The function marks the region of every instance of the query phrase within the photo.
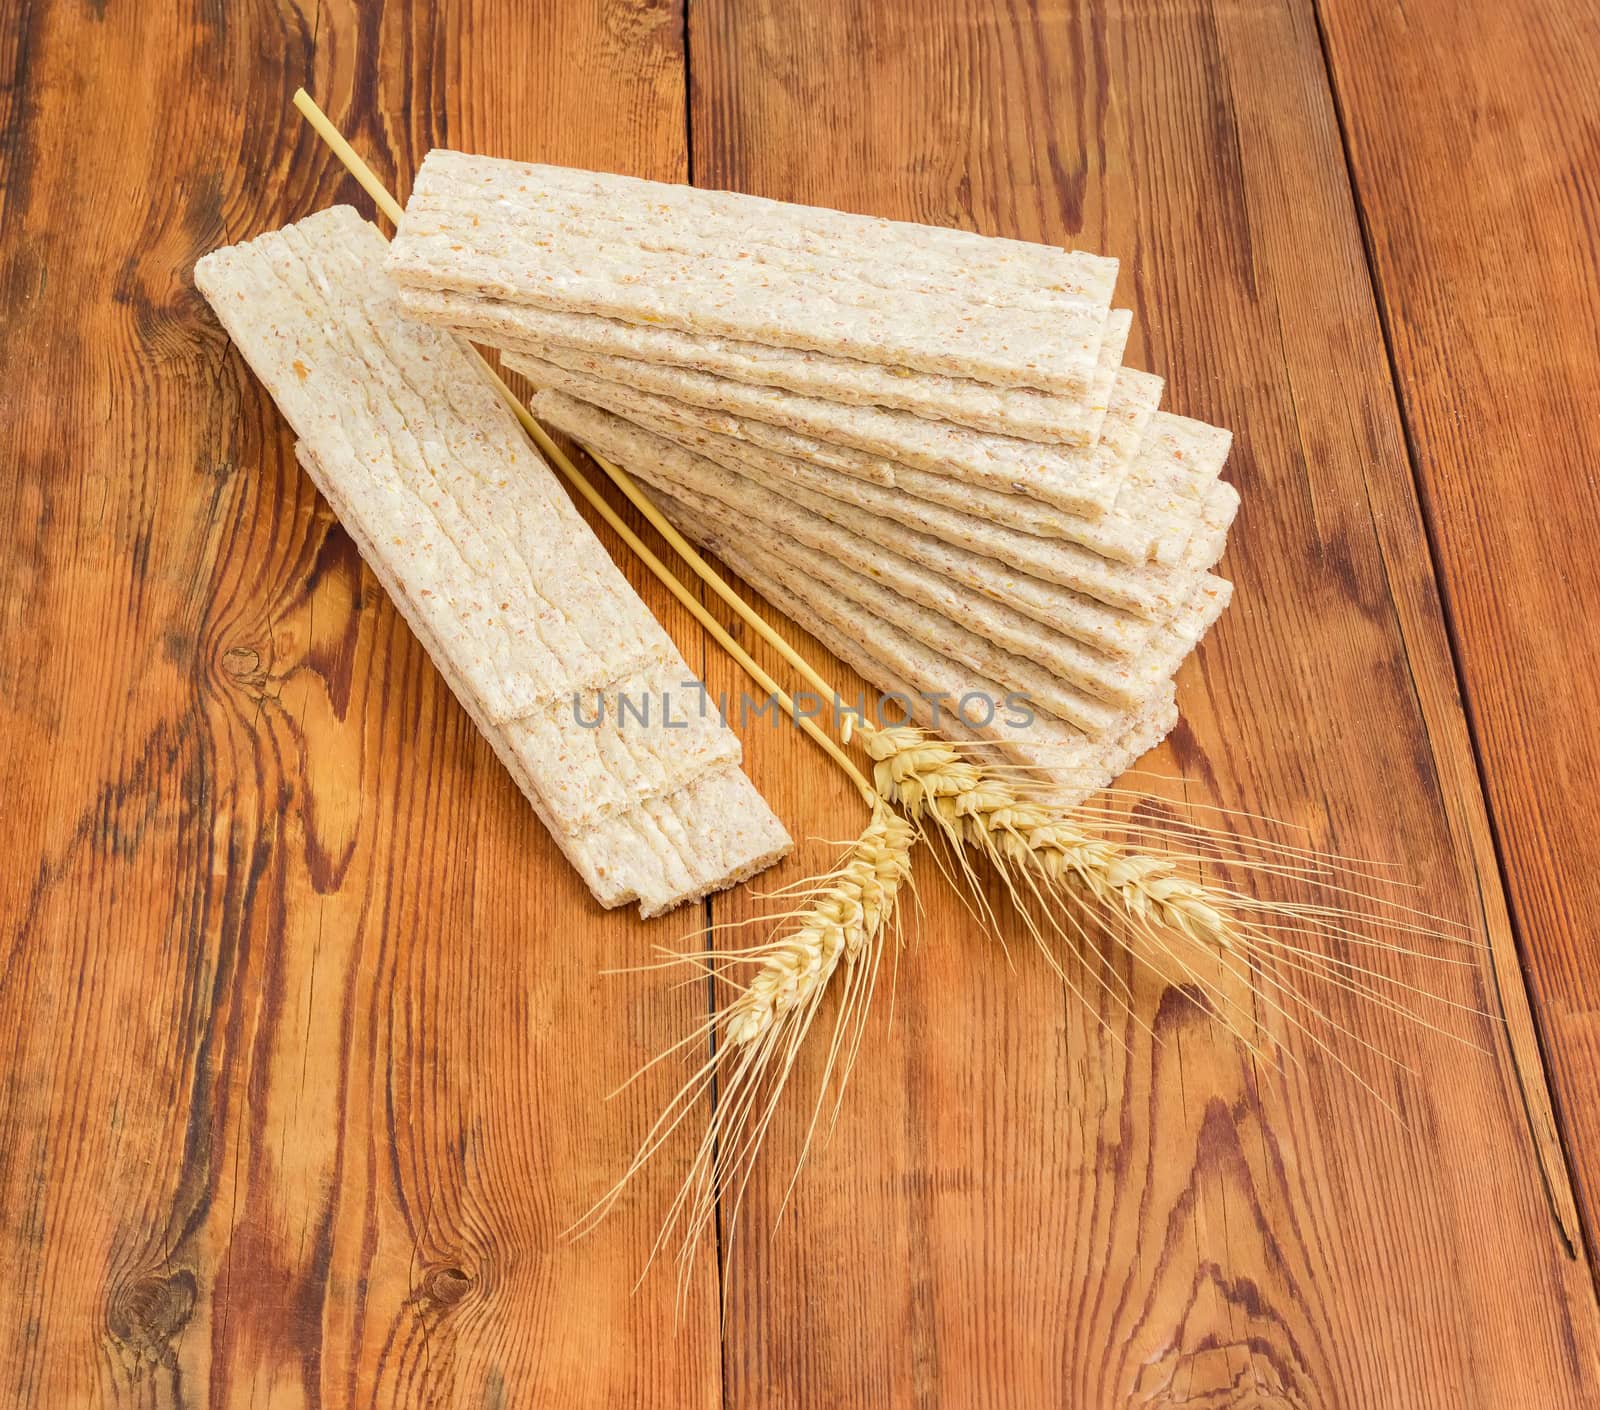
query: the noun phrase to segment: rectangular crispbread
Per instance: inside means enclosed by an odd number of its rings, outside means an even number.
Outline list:
[[[605,412],[554,392],[539,393],[532,405],[537,416],[695,509],[700,520],[737,531],[759,529],[764,551],[782,554],[800,548],[816,574],[829,576],[833,588],[868,606],[882,589],[1027,662],[1091,697],[1123,706],[1138,703],[1173,672],[1225,607],[1232,589],[1224,580],[1199,574],[1188,597],[1150,630],[1142,648],[1116,659],[1060,630],[1072,607],[1064,596],[1056,619],[1047,625],[961,581],[954,581],[854,532],[857,527],[871,527],[872,516],[851,512],[832,522],[739,475]]]
[[[1195,573],[1210,568],[1221,555],[1232,504],[1227,492],[1206,496],[1196,507],[1196,521],[1185,541],[1191,551],[1174,567],[1116,562],[1068,541],[1041,538],[992,523],[977,514],[926,501],[895,488],[883,487],[800,461],[757,453],[738,441],[704,432],[688,432],[672,423],[653,419],[631,424],[655,438],[646,449],[654,453],[663,439],[854,528],[861,520],[861,511],[939,540],[948,545],[1001,561],[1017,570],[1117,608],[1152,617],[1167,611],[1187,594]],[[590,415],[585,404],[556,391],[538,393],[536,402],[563,425]],[[590,408],[600,417],[613,414]]]
[[[890,482],[911,496],[977,516],[995,524],[1039,537],[1075,543],[1114,561],[1136,564],[1150,562],[1170,565],[1185,558],[1192,550],[1187,536],[1192,530],[1183,519],[1153,518],[1138,507],[1148,491],[1143,450],[1149,442],[1149,427],[1165,415],[1159,412],[1146,420],[1140,458],[1133,462],[1114,508],[1096,520],[1079,516],[1023,495],[997,491],[902,466],[895,469]],[[1213,479],[1203,493],[1203,512],[1212,528],[1225,533],[1238,507],[1238,495],[1227,483]],[[1212,547],[1213,559],[1221,554],[1220,540]]]
[[[439,290],[402,288],[398,298],[409,314],[502,349],[539,355],[542,348],[559,345],[576,351],[686,368],[758,385],[773,386],[843,404],[889,408],[982,431],[1039,442],[1085,446],[1096,442],[1131,328],[1131,311],[1110,311],[1086,395],[1077,398],[1016,387],[996,387],[974,380],[812,352],[711,336]]]
[[[546,385],[603,408],[732,469],[780,487],[795,483],[847,502],[870,505],[874,496],[856,496],[851,482],[906,492],[892,497],[901,512],[891,516],[939,537],[948,537],[933,525],[977,521],[998,530],[1074,544],[1116,564],[1208,567],[1219,558],[1239,501],[1235,491],[1217,478],[1229,441],[1221,432],[1185,466],[1175,457],[1169,437],[1151,434],[1152,418],[1144,416],[1142,444],[1113,510],[1097,520],[1072,515],[1024,496],[990,490],[961,480],[882,462],[860,463],[858,452],[799,437],[794,433],[653,396],[546,364],[542,372]],[[1162,496],[1157,480],[1186,474],[1200,495],[1197,505]],[[1046,544],[1025,551],[1049,552]],[[1213,429],[1189,422],[1207,434]]]
[[[881,576],[849,566],[805,540],[781,538],[765,542],[762,550],[795,569],[813,597],[839,596],[895,623],[933,649],[1026,694],[1048,713],[1088,733],[1101,733],[1110,722],[1107,709],[1134,709],[1162,690],[1230,602],[1233,587],[1224,579],[1206,578],[1183,608],[1156,628],[1142,652],[1129,660],[1087,659],[1075,643],[982,597],[965,596],[948,586],[927,592],[927,580],[891,573]],[[697,522],[736,536],[749,523],[717,501],[674,488],[673,499],[694,511]]]
[[[785,494],[796,488],[876,514],[949,543],[1008,563],[1017,568],[1113,605],[1141,611],[1161,603],[1177,568],[1191,572],[1210,568],[1221,556],[1237,502],[1237,493],[1220,481],[1207,486],[1195,509],[1195,518],[1182,539],[1182,551],[1170,564],[1114,559],[1070,540],[1040,537],[994,521],[958,494],[952,503],[921,498],[898,475],[896,487],[882,487],[824,467],[762,451],[734,439],[653,419],[636,424]]]
[[[647,915],[741,879],[788,851],[788,836],[740,770],[738,741],[716,719],[688,721],[684,729],[587,728],[574,706],[592,706],[597,695],[658,699],[693,679],[669,638],[632,591],[523,436],[480,364],[455,338],[402,317],[382,272],[383,238],[346,206],[202,259],[195,280],[299,436],[301,459],[463,703],[501,756],[562,848],[606,906],[636,898]],[[716,818],[698,817],[700,806],[719,809]]]
[[[906,466],[1007,492],[1025,495],[1095,519],[1113,507],[1159,400],[1161,380],[1126,367],[1117,371],[1097,443],[1087,447],[1048,445],[970,429],[878,407],[849,406],[772,387],[762,387],[688,369],[582,352],[552,344],[533,351],[507,352],[505,363],[541,386],[557,385],[551,374],[556,369],[752,422],[762,422],[827,445],[846,448],[891,469]]]
[[[908,636],[953,662],[1000,681],[1028,698],[1035,707],[1090,736],[1099,737],[1118,722],[1119,707],[1080,688],[1031,660],[1012,654],[952,616],[897,593],[876,577],[847,567],[802,539],[763,538],[760,551],[772,571],[804,585],[801,595],[820,613],[852,618],[858,610],[892,622]],[[669,492],[674,503],[694,515],[697,526],[736,539],[741,529],[740,517],[719,502],[680,488]]]
[[[396,282],[411,288],[440,289],[777,346],[792,347],[994,383],[1081,395],[1086,393],[1107,319],[1116,261],[1055,248],[637,179],[505,161],[435,149],[421,164],[387,264]]]
[[[500,723],[490,720],[391,567],[360,530],[360,517],[342,502],[337,486],[301,442],[296,456],[338,515],[366,562],[473,721],[596,899],[607,908],[637,900],[647,918],[764,870],[790,849],[788,836],[767,809],[766,850],[752,850],[752,823],[766,807],[738,765],[738,748],[726,746],[731,730],[709,731],[699,710],[677,712],[698,734],[686,764],[664,779],[660,756],[636,749],[637,731],[630,736],[612,711],[594,733],[564,728],[558,714],[575,708],[567,702],[546,708],[540,716]],[[640,791],[631,806],[619,806],[617,785],[627,774],[653,774],[654,791]],[[559,739],[570,774],[552,768],[546,745]],[[603,751],[607,760],[598,768],[571,759],[572,750]],[[595,691],[581,703],[584,720],[596,719]],[[598,783],[598,798],[588,791]]]
[[[1232,440],[1229,431],[1155,410],[1160,381],[1126,369],[1120,370],[1099,443],[1088,449],[1036,445],[927,421],[907,413],[845,406],[687,370],[549,348],[540,359],[526,353],[509,354],[507,363],[542,385],[555,385],[559,371],[586,378],[597,395],[613,395],[617,386],[736,418],[746,426],[758,421],[836,448],[842,446],[887,466],[897,487],[908,474],[935,474],[973,488],[1037,498],[1084,517],[1096,548],[1114,542],[1127,549],[1116,556],[1168,564],[1179,561],[1208,489],[1221,473]]]

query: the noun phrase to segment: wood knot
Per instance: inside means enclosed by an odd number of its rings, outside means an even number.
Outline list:
[[[234,687],[241,688],[248,697],[260,701],[268,684],[268,674],[258,650],[247,646],[234,646],[223,652],[219,663],[223,679]]]
[[[196,1283],[192,1271],[181,1270],[168,1276],[145,1276],[119,1289],[112,1298],[108,1312],[108,1325],[112,1336],[139,1355],[159,1357],[191,1318],[196,1299]]]
[[[233,647],[224,654],[222,664],[225,672],[236,679],[245,679],[256,675],[260,669],[260,658],[258,652],[251,648],[243,647]]]
[[[472,1286],[472,1280],[468,1273],[456,1265],[432,1268],[424,1276],[422,1290],[424,1298],[441,1307],[450,1307],[460,1301]]]

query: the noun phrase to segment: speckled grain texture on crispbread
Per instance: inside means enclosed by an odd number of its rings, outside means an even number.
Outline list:
[[[1087,391],[1117,275],[1115,260],[1061,249],[631,178],[499,160],[435,149],[419,168],[387,265],[396,281],[409,287],[447,290],[778,346],[795,347],[955,376],[1081,395]]]
[[[934,609],[893,590],[879,577],[848,567],[802,538],[747,536],[747,553],[757,553],[771,571],[806,586],[802,595],[818,613],[831,619],[849,619],[859,611],[894,623],[899,631],[956,664],[1004,682],[1006,686],[1027,696],[1038,709],[1095,738],[1116,724],[1119,707],[1084,690],[1034,662],[1005,650],[980,632],[981,622],[963,626],[958,614]],[[746,521],[718,501],[681,488],[671,490],[672,501],[693,515],[698,526],[737,540]]]
[[[650,913],[733,881],[788,849],[783,829],[740,772],[738,741],[715,720],[667,734],[584,728],[572,711],[572,697],[622,690],[654,698],[690,679],[682,658],[609,559],[521,433],[474,357],[452,337],[401,318],[381,269],[382,237],[348,208],[336,208],[255,241],[207,256],[195,271],[198,284],[299,435],[304,462],[456,692],[604,905],[634,898]],[[744,844],[707,843],[687,805],[718,780],[718,803],[741,798],[733,823]]]
[[[720,532],[697,518],[693,512],[665,495],[662,502],[687,535],[726,561],[748,584],[886,696],[884,723],[897,723],[900,706],[919,723],[950,738],[981,743],[1005,763],[1021,765],[1060,802],[1071,806],[1101,789],[1170,731],[1178,717],[1171,686],[1121,716],[1118,728],[1097,739],[1037,711],[1025,726],[1006,704],[1007,686],[964,668],[918,642],[887,621],[861,610],[842,617],[836,610],[819,610],[813,599],[802,595],[803,578],[774,563],[757,563],[737,534]],[[994,717],[985,721],[978,700],[998,702]],[[932,697],[942,702],[936,718]],[[965,699],[968,719],[958,712]]]
[[[971,546],[965,536],[976,524],[985,540],[995,544],[1009,533],[1074,544],[1111,563],[1099,573],[1116,575],[1114,565],[1125,563],[1137,568],[1155,562],[1207,568],[1220,556],[1238,501],[1235,491],[1215,480],[1227,443],[1224,439],[1186,470],[1171,455],[1165,438],[1149,434],[1150,416],[1143,417],[1144,440],[1113,509],[1098,519],[1074,516],[1024,496],[990,490],[962,480],[877,461],[863,466],[856,451],[823,445],[775,428],[657,397],[545,364],[540,371],[545,382],[739,472],[783,489],[793,484],[876,511],[958,545]],[[1188,476],[1201,496],[1194,506],[1161,487],[1175,476]],[[905,492],[893,495],[856,492],[857,483]],[[1015,553],[1049,553],[1049,545],[1018,544]],[[1141,599],[1116,596],[1106,600],[1125,603]]]
[[[1116,561],[1137,564],[1170,560],[1176,543],[1170,536],[1173,524],[1165,520],[1153,521],[1129,505],[1145,492],[1136,460],[1119,494],[1119,503],[1098,519],[1087,519],[1022,495],[995,491],[944,476],[899,467],[890,482],[912,496],[975,515],[996,524],[1039,537],[1075,543]],[[1214,481],[1204,494],[1203,504],[1208,528],[1225,532],[1238,506],[1238,495],[1224,482]],[[1177,550],[1179,557],[1191,551],[1186,541]],[[1220,543],[1214,546],[1213,559],[1222,551]]]
[[[960,495],[950,496],[954,503],[923,499],[898,476],[896,487],[882,487],[817,465],[758,451],[733,439],[661,421],[637,423],[658,435],[785,494],[796,488],[884,517],[958,547],[963,547],[1115,606],[1138,610],[1160,606],[1176,570],[1209,569],[1221,555],[1237,497],[1230,489],[1208,486],[1197,507],[1195,521],[1184,538],[1184,551],[1173,566],[1114,559],[1070,539],[1039,537],[994,521]]]
[[[1111,310],[1085,396],[1073,397],[1022,388],[996,387],[972,380],[819,353],[722,338],[438,290],[400,288],[398,296],[407,313],[502,349],[536,354],[550,346],[693,369],[749,383],[777,387],[836,402],[893,409],[978,430],[1047,443],[1090,445],[1096,442],[1131,327],[1130,311]]]
[[[1186,540],[1193,550],[1174,566],[1121,563],[1064,540],[1042,538],[992,523],[979,515],[921,499],[898,488],[882,487],[803,462],[754,453],[742,443],[705,432],[689,431],[665,421],[633,422],[616,418],[679,446],[851,528],[878,529],[880,538],[891,523],[1005,564],[1018,571],[1137,615],[1155,617],[1186,595],[1196,573],[1212,566],[1221,553],[1226,535],[1212,531],[1223,503],[1212,505],[1204,498],[1196,507],[1197,520]],[[537,394],[535,402],[564,426],[592,411],[602,416],[615,415],[551,390]]]
[[[781,495],[707,460],[669,446],[657,456],[618,453],[637,477],[670,490],[676,485],[719,500],[731,510],[760,519],[767,535],[799,535],[862,571],[887,581],[923,583],[925,592],[948,592],[953,584],[985,597],[1101,654],[1120,660],[1136,654],[1153,629],[1154,622],[1013,571],[996,562],[915,533],[889,521],[856,511],[847,525],[820,513],[803,494]],[[616,441],[589,433],[602,450]]]
[[[700,520],[743,535],[764,554],[798,557],[833,589],[870,607],[885,588],[919,613],[924,611],[1052,675],[1056,680],[1096,699],[1126,707],[1141,700],[1173,672],[1226,605],[1231,587],[1221,579],[1199,574],[1187,597],[1151,627],[1141,649],[1116,659],[1060,631],[1061,617],[1049,626],[962,582],[952,581],[854,532],[872,516],[845,515],[831,522],[755,483],[627,422],[558,393],[545,392],[533,400],[535,414],[694,509]],[[1071,703],[1061,715],[1087,726],[1099,715],[1073,712]],[[935,626],[919,616],[925,641]]]
[[[566,702],[546,709],[550,718],[496,723],[487,718],[412,598],[358,526],[361,521],[302,443],[296,456],[338,515],[368,566],[421,643],[446,682],[598,902],[609,908],[636,900],[647,919],[756,874],[788,854],[792,841],[739,766],[737,741],[728,749],[729,731],[701,729],[701,738],[666,772],[648,750],[643,761],[612,717],[609,726],[616,736],[607,754],[626,749],[628,771],[637,771],[640,762],[655,766],[654,792],[642,793],[629,805],[619,806],[614,790],[589,767],[556,781],[544,745],[563,723],[555,713],[572,708]],[[561,730],[566,749],[605,748],[584,737],[587,731]],[[585,718],[595,718],[586,700]],[[599,798],[588,795],[597,783]],[[680,679],[690,679],[685,665]]]
[[[504,362],[540,386],[560,385],[553,375],[559,370],[755,422],[762,422],[824,444],[849,448],[872,460],[937,473],[1008,492],[1024,494],[1092,518],[1111,509],[1141,443],[1145,418],[1154,413],[1161,391],[1161,379],[1128,368],[1118,370],[1098,441],[1090,447],[1055,446],[990,434],[877,407],[848,406],[771,387],[760,387],[696,371],[548,346],[537,352],[506,353]]]

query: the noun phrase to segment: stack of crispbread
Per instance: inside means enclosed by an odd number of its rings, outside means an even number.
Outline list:
[[[1173,673],[1227,604],[1231,585],[1214,574],[1239,498],[1220,478],[1230,434],[1159,409],[1161,380],[1121,365],[1132,316],[1111,307],[1116,262],[1086,253],[627,178],[436,151],[424,160],[387,263],[407,312],[495,347],[539,388],[535,414],[652,484],[669,516],[881,689],[910,698],[919,717],[953,736],[977,740],[1078,797],[1100,787],[1174,724]],[[1001,702],[1027,698],[1029,723]]]
[[[696,709],[692,671],[608,557],[507,410],[479,359],[455,337],[402,316],[382,269],[385,241],[346,206],[201,259],[196,282],[297,433],[299,458],[436,664],[596,898],[609,907],[636,899],[647,916],[741,880],[787,852],[790,838],[741,770],[739,741],[714,712]]]

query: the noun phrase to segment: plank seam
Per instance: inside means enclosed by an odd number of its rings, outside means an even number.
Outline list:
[[[1457,616],[1442,565],[1437,522],[1412,425],[1410,409],[1398,366],[1391,315],[1376,257],[1374,239],[1356,170],[1349,121],[1338,84],[1323,9],[1324,0],[1310,2],[1365,263],[1411,478],[1418,501],[1421,521],[1456,686],[1514,950],[1535,1037],[1540,1078],[1561,1162],[1559,1175],[1546,1159],[1530,1092],[1531,1077],[1516,1044],[1507,1040],[1528,1126],[1552,1213],[1570,1258],[1577,1258],[1581,1250],[1596,1296],[1600,1300],[1600,1247],[1576,1200],[1576,1168],[1558,1088],[1550,1080],[1550,1039],[1541,1007],[1529,992],[1525,934],[1511,883],[1499,820],[1491,805],[1482,744],[1464,668]],[[1506,1009],[1506,997],[1497,967],[1491,962],[1489,971],[1503,1015]],[[1563,1206],[1571,1211],[1571,1228]]]
[[[718,1359],[720,1379],[719,1402],[726,1410],[731,1410],[731,1384],[726,1313],[728,1290],[727,1252],[721,1199],[713,1199],[713,1246],[717,1278],[717,1297]],[[690,0],[681,0],[680,41],[683,68],[685,180],[688,185],[695,186],[694,106]],[[706,990],[711,1048],[714,1055],[717,1038],[715,1023],[717,1008],[715,980],[708,974]],[[709,894],[703,901],[708,955],[714,949],[715,898]],[[701,628],[701,677],[706,680],[709,672],[709,641],[707,632]],[[709,1093],[713,1120],[720,1095],[717,1079],[714,1074]],[[721,1152],[713,1148],[713,1172],[720,1166]],[[705,597],[704,586],[698,586],[702,602]],[[731,628],[737,633],[739,625],[736,621]]]

